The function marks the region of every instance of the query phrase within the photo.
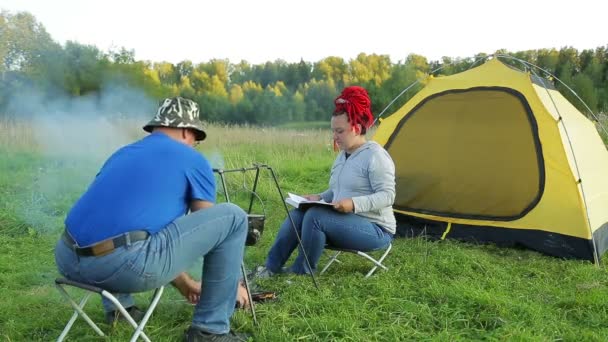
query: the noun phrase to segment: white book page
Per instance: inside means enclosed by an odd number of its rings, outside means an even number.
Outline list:
[[[297,203],[301,203],[303,202],[307,203],[311,203],[330,204],[322,199],[318,201],[313,201],[309,200],[304,197],[297,195],[288,192],[288,195],[290,199],[291,199]]]
[[[293,194],[294,193],[288,193],[289,198],[290,198],[294,201],[298,203],[305,201],[309,201],[307,199],[301,196]]]

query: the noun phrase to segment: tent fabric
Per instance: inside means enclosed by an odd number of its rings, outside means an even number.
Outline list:
[[[437,224],[442,236],[474,241],[491,241],[525,246],[552,255],[594,260],[608,248],[608,178],[601,175],[601,171],[608,169],[608,153],[594,125],[545,80],[509,67],[494,58],[479,66],[458,74],[428,79],[427,85],[392,115],[382,121],[373,138],[385,147],[395,161],[397,189],[394,209],[399,221],[404,222],[403,227],[411,227],[411,218]]]

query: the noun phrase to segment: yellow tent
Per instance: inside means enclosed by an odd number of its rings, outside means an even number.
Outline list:
[[[605,173],[608,169],[608,153],[594,125],[543,78],[511,68],[494,58],[477,67],[451,76],[430,78],[425,87],[392,115],[382,121],[373,139],[384,145],[394,160],[396,168],[397,193],[394,207],[401,235],[407,235],[413,224],[424,224],[427,233],[471,241],[492,241],[499,244],[520,245],[559,257],[590,259],[597,262],[608,246],[608,178]]]

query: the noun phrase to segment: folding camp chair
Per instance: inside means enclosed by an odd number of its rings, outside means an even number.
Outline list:
[[[135,342],[140,335],[145,341],[150,342],[150,340],[142,330],[149,319],[157,305],[164,290],[164,286],[155,289],[150,305],[139,325],[134,320],[117,299],[110,293],[104,289],[87,284],[74,281],[64,278],[57,278],[55,281],[56,286],[60,293],[70,304],[74,309],[74,313],[56,342],[61,342],[66,336],[79,315],[101,336],[105,336],[101,330],[88,316],[83,309],[90,296],[94,293],[100,294],[111,301],[117,307],[119,311],[135,329],[135,331],[130,341]],[[258,325],[256,316],[255,307],[245,269],[244,263],[241,263],[241,269],[245,286],[249,297],[250,309],[255,325]],[[69,286],[78,288],[87,291],[87,292],[78,304],[71,298],[64,287]]]
[[[74,313],[57,340],[58,342],[62,341],[67,335],[76,319],[80,315],[96,332],[99,336],[105,336],[101,330],[89,317],[83,310],[84,307],[90,296],[94,293],[100,294],[111,301],[119,311],[126,319],[135,330],[130,341],[134,342],[140,337],[148,342],[151,341],[143,331],[145,326],[157,305],[164,290],[163,285],[155,290],[150,305],[141,321],[138,325],[128,312],[114,296],[104,289],[87,284],[74,281],[64,278],[56,278],[55,283],[56,287],[60,293],[70,304],[74,309]],[[65,288],[67,286],[74,287],[87,291],[81,300],[79,305],[70,297]]]
[[[323,274],[329,267],[332,263],[336,262],[340,263],[340,260],[338,260],[338,256],[343,252],[346,252],[355,254],[365,258],[373,263],[374,265],[370,271],[366,274],[365,278],[369,277],[375,272],[377,268],[381,268],[385,270],[389,270],[386,266],[382,264],[383,260],[387,257],[389,253],[392,248],[392,242],[384,249],[380,249],[372,251],[366,252],[355,250],[338,248],[328,245],[325,248],[336,252],[331,256],[329,261],[321,271],[320,274]],[[379,251],[380,250],[384,250],[384,252],[379,259],[376,259],[369,254],[369,252]]]

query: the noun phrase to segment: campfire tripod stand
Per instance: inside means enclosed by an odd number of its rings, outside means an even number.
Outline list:
[[[284,201],[284,197],[275,174],[272,168],[265,164],[254,163],[252,167],[224,170],[225,169],[214,168],[213,171],[219,175],[221,182],[226,202],[230,202],[230,200],[226,184],[225,177],[225,173],[240,172],[244,173],[246,172],[255,171],[255,177],[251,193],[250,201],[247,213],[251,214],[254,198],[257,196],[256,191],[259,179],[261,169],[265,169],[270,172],[284,208],[287,214],[301,250],[309,270],[312,270],[308,257],[302,246],[301,238],[296,228],[295,223],[285,202]],[[248,293],[254,322],[257,326],[257,320],[248,280],[244,264],[244,261],[241,265],[243,276]],[[314,285],[318,289],[318,284],[313,273],[311,271],[310,275]]]

